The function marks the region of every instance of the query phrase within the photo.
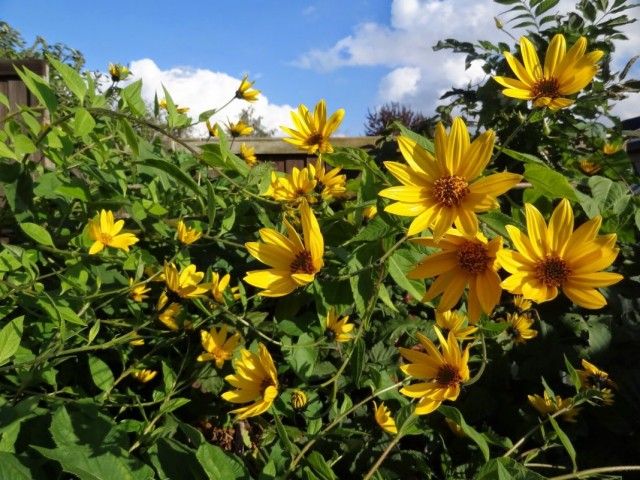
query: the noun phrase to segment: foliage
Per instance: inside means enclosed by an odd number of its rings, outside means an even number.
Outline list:
[[[504,98],[493,79],[479,87],[453,93],[454,103],[440,112],[447,125],[454,106],[483,129],[494,127],[499,142],[489,171],[522,172],[525,182],[497,199],[502,207],[480,215],[481,232],[496,243],[498,234],[509,244],[508,230],[525,228],[524,202],[534,203],[547,220],[559,199],[569,199],[577,226],[601,214],[601,234],[616,233],[620,254],[611,268],[625,279],[605,290],[607,306],[589,311],[562,297],[534,305],[502,291],[499,305],[474,326],[447,324],[433,313],[438,301],[420,301],[435,283],[407,273],[439,250],[430,240],[407,241],[408,220],[385,211],[390,202],[377,194],[398,184],[371,151],[345,148],[322,154],[322,161],[349,174],[316,168],[303,197],[281,204],[264,195],[272,185],[272,164],[249,166],[230,151],[230,140],[218,130],[218,139],[195,148],[180,135],[192,122],[164,91],[165,110],[142,101],[140,81],[99,90],[92,75],[49,56],[55,82],[20,68],[19,74],[40,105],[18,107],[5,116],[0,134],[0,179],[5,202],[0,212],[0,478],[150,479],[339,478],[541,478],[594,468],[630,464],[637,460],[640,326],[638,243],[638,199],[628,186],[639,183],[623,151],[605,155],[602,145],[619,138],[618,122],[607,107],[634,84],[609,71],[607,57],[598,76],[573,107],[553,113]],[[285,297],[267,298],[240,279],[263,266],[251,256],[286,226],[318,241],[312,215],[324,240],[323,264]],[[546,20],[541,16],[554,2],[499,0],[504,4],[526,7],[531,37],[542,48],[552,33],[585,34],[593,44],[610,52],[617,27],[628,20],[603,20],[629,6],[622,0],[585,2],[567,18]],[[470,351],[469,372],[436,380],[462,388],[459,396],[449,389],[442,405],[429,415],[414,415],[415,403],[400,390],[418,381],[405,373],[428,369],[436,348],[443,348],[433,325],[449,330],[449,351]],[[233,388],[249,386],[256,377],[276,395],[261,415],[234,419]],[[448,40],[445,44],[484,62],[489,74],[507,74],[500,52],[511,48],[467,45]],[[399,126],[402,145],[438,154],[438,142]],[[390,435],[377,424],[374,403],[387,409],[398,432]],[[586,381],[579,361],[585,357],[609,373]],[[316,185],[345,182],[346,195],[323,198]],[[585,155],[602,165],[597,175],[587,176],[575,165]],[[526,315],[526,338],[504,319]],[[101,212],[111,211],[124,225],[99,222]],[[261,362],[235,348],[236,333]],[[116,236],[129,233],[139,241],[119,243]],[[602,115],[613,118],[613,130],[600,123]],[[225,381],[235,369],[245,380]],[[298,268],[308,268],[305,256],[296,259]],[[537,411],[526,398],[537,393]],[[591,7],[606,15],[591,20]],[[327,141],[314,133],[308,143]],[[106,248],[89,255],[96,242]],[[202,112],[201,123],[213,113]]]
[[[373,136],[386,135],[394,122],[399,122],[409,129],[422,134],[432,135],[435,124],[434,120],[426,117],[422,113],[414,111],[406,105],[402,105],[396,102],[390,102],[382,105],[373,110],[368,110],[364,126],[366,135]]]

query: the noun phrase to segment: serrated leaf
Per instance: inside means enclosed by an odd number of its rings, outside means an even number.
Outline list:
[[[96,123],[92,116],[86,109],[82,108],[77,108],[72,125],[74,132],[74,136],[81,137],[90,133],[95,127]]]
[[[0,452],[0,478],[10,480],[31,480],[34,478],[31,471],[24,465],[20,461],[16,456],[8,452]]]
[[[75,69],[59,61],[50,55],[47,55],[47,60],[60,75],[65,85],[79,100],[81,103],[87,91],[87,87],[82,77]]]

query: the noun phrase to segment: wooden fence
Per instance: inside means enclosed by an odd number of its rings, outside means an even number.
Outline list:
[[[48,66],[46,62],[42,60],[33,59],[29,60],[12,60],[2,59],[0,62],[0,93],[4,94],[9,100],[9,109],[0,103],[0,120],[6,116],[9,111],[16,111],[19,105],[35,106],[38,105],[38,101],[28,90],[16,72],[15,67],[20,67],[24,66],[36,73],[43,76],[48,76]]]

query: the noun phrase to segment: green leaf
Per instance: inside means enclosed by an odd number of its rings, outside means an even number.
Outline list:
[[[193,191],[198,197],[204,197],[202,190],[189,174],[186,173],[177,166],[164,160],[149,158],[140,163],[146,166],[158,169],[166,173],[175,179],[179,183]]]
[[[306,459],[307,462],[319,479],[324,480],[335,480],[338,478],[333,471],[330,466],[321,454],[317,451],[313,451]]]
[[[555,431],[558,437],[571,459],[573,467],[573,471],[577,471],[576,456],[576,451],[566,433],[562,430],[557,422],[554,417],[549,416],[549,420]]]
[[[0,331],[0,365],[6,363],[9,359],[15,355],[19,347],[23,331],[23,324],[24,316],[20,316],[7,323]]]
[[[313,346],[314,338],[308,334],[305,333],[299,337],[297,342],[289,351],[287,355],[287,359],[293,370],[301,379],[306,380],[312,373],[316,363],[318,354],[318,350],[317,347]]]
[[[129,123],[126,119],[120,119],[119,124],[123,133],[128,144],[135,156],[139,156],[140,152],[139,147],[138,137]]]
[[[5,452],[0,452],[0,478],[10,480],[31,480],[34,478],[30,470],[24,465],[20,461],[16,456],[11,453]]]
[[[399,130],[400,130],[401,134],[408,137],[416,142],[420,146],[432,154],[436,153],[435,152],[435,147],[432,141],[423,136],[416,133],[410,130],[404,126],[400,123],[396,121],[391,125]]]
[[[416,280],[409,280],[406,275],[411,270],[415,267],[417,259],[415,257],[409,250],[398,250],[388,259],[389,273],[398,286],[407,291],[411,296],[417,300],[421,300],[426,291],[425,287],[423,282]]]
[[[54,244],[52,238],[45,228],[39,225],[32,223],[27,222],[19,224],[22,231],[28,236],[39,244],[54,247]]]
[[[80,74],[75,69],[59,61],[50,55],[47,55],[47,60],[60,75],[67,88],[82,102],[87,90],[86,84]]]
[[[523,465],[508,457],[503,457],[489,460],[478,472],[473,480],[545,480],[545,477],[527,468]]]
[[[484,457],[485,461],[488,461],[490,457],[490,453],[488,444],[483,435],[467,424],[461,412],[457,408],[450,406],[442,405],[437,409],[442,415],[458,424],[466,435],[477,444]]]
[[[356,388],[360,387],[361,378],[365,363],[366,348],[364,340],[360,337],[354,347],[353,360],[351,363],[353,383]],[[381,284],[381,288],[383,287]]]
[[[90,133],[95,127],[96,123],[92,116],[86,109],[82,108],[77,108],[72,125],[74,132],[74,136],[81,137]]]
[[[114,376],[109,366],[103,361],[97,357],[93,356],[89,356],[88,362],[90,371],[94,384],[103,391],[108,391],[112,386],[114,382]]]
[[[44,79],[24,66],[22,70],[16,69],[17,73],[31,93],[39,100],[41,104],[47,108],[51,113],[55,113],[58,105],[56,94]]]
[[[531,163],[545,165],[544,161],[537,157],[533,155],[525,153],[519,152],[507,148],[503,148],[499,151],[514,159],[522,162],[526,164]]]
[[[243,463],[234,455],[225,453],[221,448],[207,443],[202,443],[196,451],[196,457],[207,475],[209,480],[240,480],[251,479],[250,475]]]
[[[564,175],[545,166],[536,164],[527,164],[525,167],[524,177],[527,180],[546,197],[551,199],[560,198],[566,198],[572,201],[577,201],[577,197],[573,188]]]
[[[535,9],[535,15],[538,17],[552,8],[556,6],[559,2],[559,0],[543,0]]]
[[[18,157],[15,152],[8,147],[4,142],[0,141],[0,157],[9,158],[16,160],[17,160]]]
[[[143,116],[146,112],[146,107],[141,95],[142,87],[142,80],[138,80],[121,89],[122,98],[129,109],[135,116]]]

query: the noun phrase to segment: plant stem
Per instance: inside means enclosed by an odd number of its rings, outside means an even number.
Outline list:
[[[547,480],[565,480],[585,478],[588,476],[605,473],[619,472],[632,471],[640,471],[640,465],[619,465],[621,466],[602,467],[594,468],[571,473],[557,476],[551,477]]]
[[[478,381],[479,381],[483,374],[485,369],[488,362],[486,344],[484,333],[480,333],[480,336],[482,348],[482,362],[480,368],[476,374],[469,381],[464,384],[465,387],[472,385]]]
[[[547,416],[543,421],[531,429],[512,446],[502,457],[508,457],[518,450],[519,447],[532,435],[543,425],[550,421],[551,418],[555,418],[567,412],[572,409],[576,405],[570,405],[572,406],[562,408],[556,412],[551,415]]]
[[[407,426],[412,424],[415,416],[415,410],[405,421],[402,426],[400,430],[387,447],[382,453],[374,464],[371,468],[363,478],[363,480],[370,480],[380,467],[384,461],[394,448],[400,441],[403,437],[405,433]]]

